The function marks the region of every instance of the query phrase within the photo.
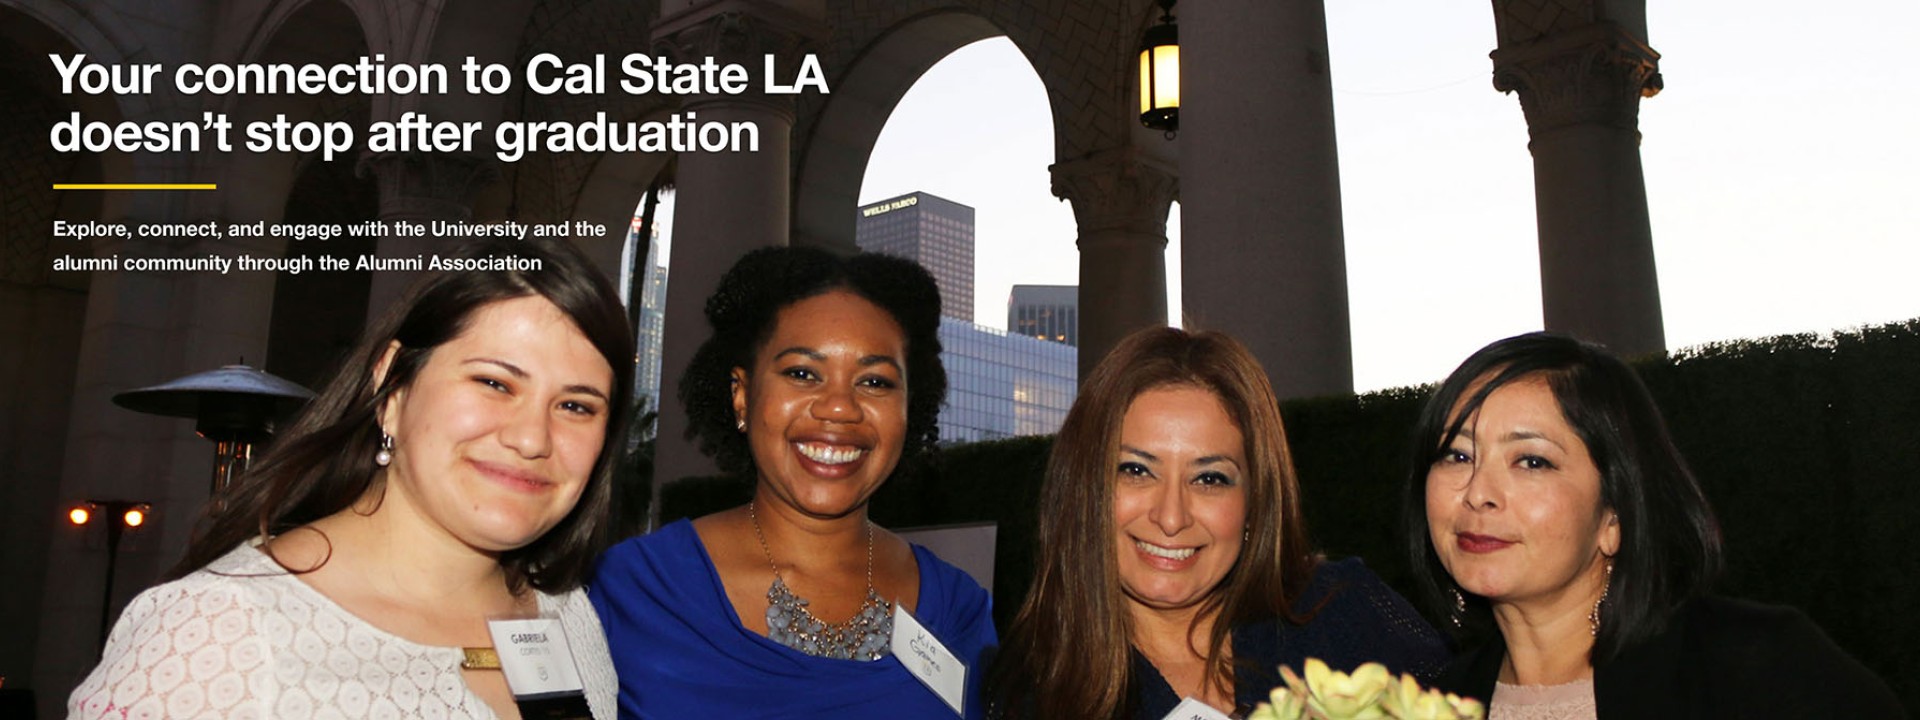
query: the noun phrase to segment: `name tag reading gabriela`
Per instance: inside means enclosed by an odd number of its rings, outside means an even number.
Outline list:
[[[564,628],[557,617],[490,619],[489,628],[504,676],[523,718],[530,720],[564,720],[591,719],[591,713]]]
[[[1229,716],[1194,698],[1189,697],[1182,700],[1163,720],[1230,720]]]
[[[938,696],[960,716],[965,717],[964,709],[967,668],[932,634],[896,602],[894,606],[893,629],[891,640],[892,655],[902,663],[910,673]]]

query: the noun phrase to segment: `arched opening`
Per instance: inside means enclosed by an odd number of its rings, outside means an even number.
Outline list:
[[[322,386],[357,337],[366,319],[371,272],[320,270],[275,274],[264,369],[313,389]],[[338,224],[344,227],[376,218],[379,210],[376,181],[356,171],[356,157],[283,154],[237,153],[228,169],[228,186],[245,188],[244,192],[230,192],[228,214],[236,222]],[[260,48],[258,61],[301,64],[342,64],[369,52],[363,30],[351,8],[336,0],[320,0],[304,5],[283,22],[274,36]],[[292,120],[340,121],[365,128],[371,115],[370,99],[362,94],[283,98],[249,96],[235,109],[236,123],[283,114]],[[262,238],[258,250],[290,259],[332,257],[351,261],[374,251],[376,238],[347,235],[326,240]]]
[[[1052,196],[1050,167],[1055,155],[1054,120],[1044,85],[1020,49],[1004,36],[976,41],[953,51],[919,76],[886,117],[864,172],[856,206],[840,210],[855,226],[855,239],[860,248],[905,256],[930,269],[941,286],[945,316],[942,328],[943,357],[949,376],[949,398],[940,420],[943,441],[964,442],[1056,431],[1075,395],[1076,332],[1062,320],[1077,315],[1078,233],[1071,206]],[[1018,320],[1022,317],[1052,319],[1046,330]]]
[[[267,371],[317,391],[349,352],[364,326],[373,273],[366,270],[310,270],[301,272],[283,271],[276,275],[270,340],[265,365]],[[372,219],[378,215],[377,189],[373,178],[356,176],[353,158],[338,158],[328,162],[314,156],[297,178],[287,200],[282,222],[303,225],[350,225]],[[375,252],[375,238],[348,235],[324,241],[309,240],[288,242],[284,256],[290,259],[331,257],[352,264],[358,258]]]

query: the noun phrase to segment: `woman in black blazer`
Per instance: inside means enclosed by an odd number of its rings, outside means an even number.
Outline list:
[[[1563,336],[1535,333],[1497,341],[1471,356],[1446,380],[1425,407],[1417,427],[1405,508],[1415,577],[1432,600],[1445,608],[1457,633],[1482,643],[1455,662],[1439,683],[1443,689],[1487,701],[1492,718],[1899,718],[1905,713],[1885,683],[1838,648],[1797,610],[1715,597],[1706,594],[1722,563],[1719,530],[1707,501],[1673,444],[1648,392],[1628,367],[1603,349]]]

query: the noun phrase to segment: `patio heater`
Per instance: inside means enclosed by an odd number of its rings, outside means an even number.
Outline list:
[[[216,445],[211,492],[216,497],[249,467],[253,444],[269,439],[274,432],[273,421],[278,414],[296,408],[314,396],[311,392],[297,384],[242,363],[178,378],[159,385],[118,393],[112,398],[116,405],[142,413],[196,419],[196,433]]]

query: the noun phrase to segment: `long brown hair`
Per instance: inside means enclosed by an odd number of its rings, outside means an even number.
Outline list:
[[[209,505],[181,561],[166,573],[168,581],[192,573],[252,538],[279,534],[349,508],[374,487],[378,473],[373,458],[378,440],[377,411],[392,393],[410,385],[435,348],[463,333],[477,309],[495,302],[536,295],[553,303],[595,347],[613,369],[613,385],[604,440],[587,486],[573,510],[541,538],[500,556],[512,591],[528,586],[551,593],[580,587],[596,554],[604,547],[614,464],[628,418],[635,345],[614,289],[586,258],[564,241],[551,242],[492,240],[470,245],[462,258],[517,257],[535,264],[530,270],[460,270],[428,275],[365,332],[341,369],[252,470]],[[400,344],[383,383],[375,387],[372,369],[392,342]]]
[[[1131,671],[1132,626],[1115,557],[1113,501],[1120,431],[1125,414],[1136,397],[1149,390],[1171,386],[1199,387],[1216,395],[1240,427],[1246,442],[1248,539],[1233,567],[1203,603],[1195,619],[1214,618],[1206,640],[1207,682],[1224,689],[1230,686],[1234,663],[1225,650],[1228,633],[1235,626],[1271,618],[1294,620],[1290,607],[1313,573],[1297,485],[1277,400],[1265,372],[1244,345],[1223,333],[1162,328],[1138,330],[1120,342],[1089,374],[1052,447],[1041,492],[1035,580],[1011,627],[991,680],[989,695],[1006,716],[1110,718],[1131,717],[1137,682]]]

